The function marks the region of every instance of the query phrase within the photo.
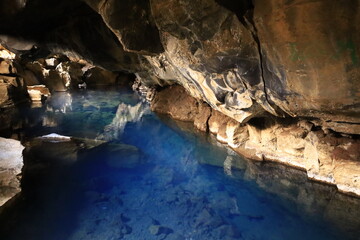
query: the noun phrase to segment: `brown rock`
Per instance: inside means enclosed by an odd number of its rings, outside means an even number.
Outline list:
[[[48,88],[44,85],[36,85],[32,86],[28,86],[27,89],[29,95],[32,101],[37,102],[37,101],[41,101],[43,97],[47,97],[50,96],[50,92]]]
[[[10,99],[8,91],[8,84],[2,83],[0,83],[0,106],[6,105]]]
[[[10,106],[26,99],[23,80],[22,79],[17,77],[7,76],[0,75],[0,107],[5,107]]]
[[[9,74],[16,73],[16,69],[14,67],[12,63],[12,60],[5,60],[0,58],[0,74]]]
[[[23,74],[21,76],[24,80],[26,86],[40,85],[39,79],[36,76],[33,72],[29,70],[25,70]]]
[[[198,112],[198,105],[196,100],[187,94],[184,88],[178,85],[174,85],[167,88],[163,90],[158,92],[151,103],[151,110],[164,114],[169,114],[173,118],[178,120],[187,121],[194,121],[195,117]]]
[[[86,78],[83,80],[89,85],[115,85],[117,82],[117,78],[118,74],[113,72],[109,71],[96,67],[89,69],[85,74]]]
[[[226,123],[232,119],[218,111],[214,110],[212,110],[212,112],[211,116],[209,120],[209,129],[211,133],[216,134],[219,132],[220,128],[223,123]]]
[[[211,109],[209,105],[205,103],[201,102],[199,102],[198,107],[198,113],[194,118],[194,126],[201,131],[206,132],[208,129],[208,121],[211,115]]]
[[[43,80],[47,88],[51,91],[55,91],[60,92],[67,91],[67,87],[66,86],[69,79],[65,77],[57,71],[52,69],[50,70],[44,70],[44,80]]]
[[[303,116],[316,117],[326,120],[359,123],[359,108],[355,106],[360,102],[359,88],[360,62],[359,48],[360,36],[352,33],[360,31],[359,25],[353,25],[352,22],[360,22],[360,16],[357,1],[337,1],[330,5],[327,0],[314,1],[306,0],[296,0],[292,1],[280,0],[269,1],[265,0],[255,0],[254,4],[255,8],[254,19],[263,55],[263,73],[268,97],[279,107],[295,116]]]
[[[7,49],[5,48],[0,44],[0,58],[5,59],[15,59],[16,55]]]

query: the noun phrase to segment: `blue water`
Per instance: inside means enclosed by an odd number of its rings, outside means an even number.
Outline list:
[[[210,136],[196,131],[188,125],[145,111],[141,118],[128,122],[118,135],[91,149],[76,150],[76,161],[67,162],[44,154],[28,161],[29,165],[33,164],[36,174],[28,170],[23,177],[23,193],[0,214],[0,239],[68,240],[116,239],[135,240],[170,239],[204,240],[257,239],[357,239],[356,230],[359,226],[355,219],[359,212],[359,201],[336,193],[333,188],[309,182],[301,172],[272,164],[261,164],[242,159],[230,150],[214,141]],[[116,114],[118,104],[123,103],[129,106],[136,106],[140,101],[136,94],[124,90],[90,91],[58,96],[41,108],[33,109],[26,107],[20,111],[28,125],[17,130],[25,142],[35,137],[54,132],[83,139],[104,139],[104,129],[109,129]],[[221,167],[227,158],[235,162],[238,168],[225,169]],[[50,151],[57,143],[48,143],[45,147]],[[147,109],[144,102],[142,110]]]

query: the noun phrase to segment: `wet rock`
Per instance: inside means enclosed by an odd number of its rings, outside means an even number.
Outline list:
[[[12,63],[12,60],[5,60],[0,58],[0,74],[11,74],[16,73],[16,69],[14,67]]]
[[[98,156],[105,160],[106,164],[110,167],[117,168],[134,168],[144,163],[144,160],[141,153],[139,149],[134,146],[120,143],[112,142],[105,143],[104,141],[97,141],[98,145],[88,151],[83,152],[81,157],[85,159],[89,156],[93,157]]]
[[[113,72],[96,67],[92,67],[94,68],[91,68],[85,72],[85,76],[84,81],[85,81],[87,85],[91,86],[92,85],[114,85],[118,82],[117,81],[118,74]]]
[[[167,235],[174,232],[173,231],[173,230],[167,227],[166,227],[159,225],[151,225],[148,229],[150,233],[150,234],[155,235],[160,235],[162,234]]]
[[[66,62],[62,62],[57,65],[56,67],[56,71],[60,73],[61,77],[65,80],[65,85],[67,88],[71,87],[76,89],[77,87],[78,89],[78,84],[83,82],[84,71],[83,70],[84,65],[86,66],[87,63],[81,64],[79,62],[67,61]]]
[[[15,50],[31,50],[37,41],[48,50],[65,52],[76,57],[82,56],[94,64],[111,70],[133,72],[148,87],[162,87],[176,83],[186,88],[173,95],[167,94],[168,101],[176,102],[175,106],[166,106],[166,101],[154,98],[153,109],[181,120],[196,121],[195,125],[202,130],[211,125],[211,132],[216,133],[219,140],[227,143],[241,153],[253,158],[279,162],[307,170],[310,178],[333,183],[343,174],[334,174],[337,165],[334,156],[346,156],[347,161],[355,161],[349,154],[339,153],[348,150],[311,133],[302,137],[292,134],[294,128],[285,122],[276,120],[273,126],[257,126],[247,125],[247,131],[226,120],[221,123],[214,118],[206,124],[207,114],[197,120],[200,102],[206,102],[211,108],[241,124],[246,124],[256,118],[292,117],[296,121],[312,118],[313,125],[318,125],[327,136],[333,131],[343,134],[343,138],[352,138],[356,143],[359,132],[359,42],[359,25],[352,23],[360,21],[356,1],[337,1],[332,6],[326,1],[295,0],[291,1],[278,0],[270,1],[263,0],[245,1],[233,5],[225,1],[204,0],[200,1],[169,0],[135,1],[95,0],[58,2],[44,14],[34,18],[33,14],[46,7],[45,1],[39,0],[37,4],[26,4],[19,7],[12,3],[0,9],[5,21],[0,21],[0,27],[4,32],[1,42]],[[56,82],[50,89],[65,90],[67,83],[55,70],[44,71],[37,63],[27,67],[38,77],[49,78]],[[64,12],[68,9],[74,9],[72,21],[62,21]],[[1,85],[2,102],[7,102],[9,92]],[[36,32],[26,31],[27,24],[39,26]],[[235,140],[235,129],[248,140]],[[16,31],[18,38],[7,36]],[[185,93],[190,93],[196,100],[189,99]],[[43,60],[39,65],[46,65]]]
[[[234,226],[230,225],[223,225],[216,229],[215,231],[220,238],[227,239],[237,239],[241,238],[242,235],[241,234]]]
[[[32,71],[28,70],[26,70],[21,74],[20,75],[24,80],[26,86],[29,86],[40,85],[40,81],[39,80]]]
[[[0,108],[5,107],[13,106],[15,104],[25,100],[26,98],[24,86],[24,83],[21,78],[19,78],[15,76],[10,76],[0,75]]]
[[[51,134],[35,138],[25,143],[26,148],[24,151],[24,156],[25,166],[24,170],[27,174],[27,176],[36,176],[36,174],[40,174],[47,170],[61,166],[68,166],[76,163],[80,159],[81,159],[80,155],[94,148],[104,142],[87,139],[75,138],[59,135],[55,133]]]
[[[50,68],[55,68],[60,62],[57,58],[53,57],[45,59],[45,67]]]
[[[15,59],[16,55],[12,52],[5,48],[0,44],[0,58],[5,59]]]
[[[190,121],[194,122],[195,126],[199,129],[203,131],[207,131],[208,127],[208,121],[210,117],[211,111],[210,107],[206,104],[200,101],[197,101],[188,94],[185,89],[180,86],[175,85],[158,92],[157,92],[151,104],[151,109],[156,112],[164,114],[169,114],[173,118],[179,120],[186,121]]]
[[[58,71],[50,69],[51,70],[45,70],[44,73],[44,80],[43,80],[45,84],[50,90],[51,91],[55,91],[60,92],[68,90],[66,86],[69,80],[67,77],[59,73]]]
[[[116,168],[134,168],[138,166],[138,165],[142,163],[142,161],[139,149],[134,146],[122,144],[111,144],[111,143],[106,145],[107,155],[106,161],[108,165],[108,166]]]
[[[208,129],[208,122],[211,115],[211,109],[209,105],[203,102],[199,102],[198,105],[198,113],[194,118],[194,126],[201,131],[202,131],[206,132]]]
[[[184,240],[185,238],[184,236],[176,233],[172,234],[167,235],[166,240]]]
[[[149,228],[149,230],[150,234],[155,235],[159,235],[160,233],[160,227],[162,226],[156,225],[151,225]]]
[[[12,103],[9,103],[10,99],[8,88],[8,85],[3,83],[0,83],[0,106],[2,106],[7,105]]]
[[[211,110],[211,113],[206,123],[210,132],[216,135],[216,139],[221,142],[227,144],[237,152],[245,157],[255,160],[262,160],[278,162],[307,171],[308,177],[314,180],[336,185],[341,192],[358,195],[360,188],[358,178],[359,157],[360,152],[355,150],[359,144],[359,140],[355,137],[347,136],[339,136],[319,130],[313,129],[314,124],[306,120],[297,119],[263,118],[255,118],[245,124],[240,123],[233,119],[216,110]],[[191,99],[184,90],[180,91],[181,86],[173,86],[159,92],[152,103],[152,109],[161,113],[165,113],[170,115],[176,119],[195,122],[197,118],[201,118],[203,111],[199,111],[199,104],[195,99]],[[232,166],[241,168],[241,164],[230,161],[227,169],[231,169]],[[224,158],[221,163],[213,163],[216,165],[222,165]],[[185,97],[178,97],[180,94]],[[199,128],[204,131],[206,128]]]
[[[171,86],[162,91],[158,92],[155,97],[151,104],[151,108],[153,111],[165,114],[169,114],[173,118],[178,120],[187,121],[194,121],[194,117],[198,112],[197,104],[196,100],[187,94],[186,93],[185,89],[180,86]]]
[[[40,101],[44,98],[46,98],[50,96],[50,92],[48,88],[44,85],[32,85],[34,86],[29,86],[27,87],[27,91],[29,95],[31,100],[35,102],[39,102]]]
[[[0,155],[0,207],[2,205],[21,191],[20,184],[20,178],[17,176],[21,174],[21,170],[23,166],[23,161],[22,152],[24,148],[19,141],[11,139],[0,138],[0,150],[1,148]]]

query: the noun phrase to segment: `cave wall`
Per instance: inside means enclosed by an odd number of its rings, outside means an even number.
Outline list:
[[[316,1],[310,0],[244,0],[235,2],[226,0],[148,0],[124,1],[106,0],[61,1],[27,0],[19,1],[1,0],[0,21],[0,41],[12,50],[21,52],[28,51],[35,45],[39,48],[84,58],[94,64],[113,71],[126,71],[136,73],[137,77],[146,85],[165,86],[175,83],[182,84],[191,95],[208,103],[211,107],[240,122],[246,122],[255,117],[271,115],[316,118],[319,125],[340,132],[354,134],[359,134],[360,67],[359,50],[360,37],[359,33],[360,9],[359,0],[344,0],[336,1],[320,0]]]

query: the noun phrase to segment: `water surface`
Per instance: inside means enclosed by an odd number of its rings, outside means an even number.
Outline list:
[[[64,93],[56,95],[40,108],[31,108],[26,106],[13,115],[26,120],[19,123],[15,119],[10,130],[2,130],[2,136],[16,134],[28,147],[30,154],[25,154],[27,167],[24,171],[23,184],[23,193],[19,196],[0,213],[0,239],[18,239],[51,240],[130,239],[136,240],[175,239],[202,240],[245,239],[357,239],[360,223],[360,200],[337,193],[335,188],[308,181],[303,172],[273,164],[256,163],[241,158],[206,134],[198,132],[187,124],[173,121],[164,116],[158,116],[150,112],[146,103],[142,103],[136,95],[126,90],[116,89],[78,92],[72,94]],[[50,143],[34,142],[32,138],[54,132],[76,138],[76,142],[66,143]]]

